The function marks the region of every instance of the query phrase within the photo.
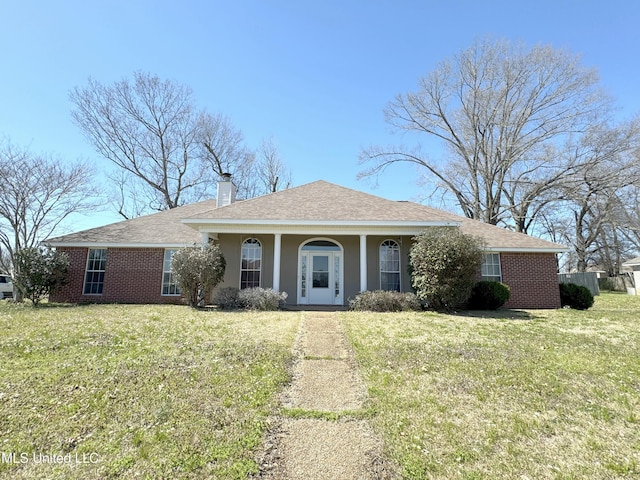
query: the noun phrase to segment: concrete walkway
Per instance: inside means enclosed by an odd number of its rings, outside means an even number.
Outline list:
[[[294,347],[294,353],[297,359],[294,369],[292,383],[283,396],[284,417],[272,431],[261,464],[261,473],[259,478],[285,480],[303,479],[310,480],[388,479],[393,478],[382,457],[382,443],[362,417],[364,403],[366,399],[366,390],[357,373],[352,352],[336,313],[322,312],[305,312]]]

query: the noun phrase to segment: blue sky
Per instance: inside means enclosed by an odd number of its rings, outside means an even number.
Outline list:
[[[198,105],[213,113],[224,112],[243,133],[249,147],[257,147],[262,139],[272,137],[292,172],[295,185],[322,179],[392,199],[417,199],[426,192],[414,181],[418,175],[412,166],[398,166],[374,183],[356,179],[361,147],[411,142],[390,133],[381,110],[397,94],[415,90],[418,80],[444,59],[471,45],[476,38],[489,35],[532,44],[545,43],[582,55],[583,64],[599,70],[602,85],[618,100],[621,119],[640,111],[640,58],[640,4],[634,0],[597,1],[593,0],[487,1],[277,1],[273,0],[201,1],[145,1],[131,0],[91,1],[1,0],[0,135],[36,152],[53,152],[68,160],[87,159],[95,164],[98,179],[110,165],[97,156],[71,120],[68,93],[74,86],[85,85],[90,76],[106,85],[141,70],[191,86]],[[74,218],[70,229],[75,230],[120,220],[107,206],[89,218]]]

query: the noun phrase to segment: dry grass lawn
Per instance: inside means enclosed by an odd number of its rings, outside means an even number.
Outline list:
[[[292,346],[302,314],[294,312],[254,313],[201,312],[178,306],[127,306],[117,305],[33,308],[0,302],[0,479],[245,478],[259,471],[254,457],[263,440],[272,415],[296,416],[278,403],[279,394],[291,377]],[[491,315],[416,313],[383,314],[347,312],[337,314],[344,322],[370,397],[363,409],[372,427],[385,439],[386,454],[407,479],[504,478],[532,479],[637,478],[640,474],[640,297],[606,294],[597,298],[594,308],[585,312],[566,310],[503,312]]]
[[[0,301],[0,479],[220,478],[241,479],[257,471],[254,455],[268,426],[267,419],[278,407],[277,394],[289,379],[288,367],[293,341],[300,322],[300,313],[233,313],[196,311],[182,306],[152,306],[116,305],[32,308]]]
[[[383,314],[342,313],[370,397],[371,423],[385,438],[388,456],[400,466],[405,479],[481,479],[511,478],[526,479],[637,478],[640,474],[640,297],[605,294],[597,298],[593,309],[588,311],[560,310],[488,313],[483,316],[424,313]]]

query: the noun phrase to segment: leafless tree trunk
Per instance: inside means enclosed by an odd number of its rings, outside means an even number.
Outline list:
[[[637,256],[640,251],[640,181],[621,191],[618,195],[621,204],[612,217],[619,229],[619,238],[623,241],[629,244],[629,248],[632,252],[633,256]],[[636,163],[640,166],[640,151],[636,153]]]
[[[87,163],[64,164],[50,155],[35,155],[27,150],[15,146],[7,142],[0,146],[0,243],[3,251],[2,260],[11,264],[2,266],[8,271],[13,264],[14,256],[20,249],[37,246],[39,242],[52,235],[66,218],[73,213],[80,213],[92,210],[97,205],[95,188],[92,184],[93,170]]]
[[[273,139],[269,139],[262,142],[258,152],[258,157],[257,174],[261,181],[264,193],[274,193],[280,190],[290,188],[292,183],[292,176],[290,171],[284,163]]]
[[[640,213],[640,205],[637,200],[640,193],[640,182],[636,182],[626,186],[622,185],[616,189],[615,200],[607,216],[607,222],[601,236],[596,240],[599,257],[598,261],[608,269],[612,275],[620,274],[621,265],[624,261],[637,256],[640,252],[640,230],[638,220]],[[623,174],[627,177],[633,177],[633,170],[624,170]]]
[[[548,191],[572,168],[550,153],[553,145],[597,122],[609,111],[611,101],[598,89],[596,73],[581,66],[577,57],[547,46],[536,46],[528,50],[521,46],[502,41],[483,40],[442,64],[428,76],[420,79],[418,92],[398,96],[385,110],[387,122],[398,131],[418,133],[441,140],[445,147],[446,156],[440,159],[433,158],[419,148],[409,149],[402,147],[372,147],[361,152],[361,162],[370,166],[359,175],[371,176],[398,162],[409,162],[419,166],[444,189],[451,193],[466,216],[492,224],[512,222],[517,230],[526,231],[534,215],[539,214],[542,208],[541,199],[552,198]]]
[[[150,211],[167,209],[214,196],[216,180],[226,173],[232,174],[240,198],[249,198],[262,193],[261,164],[256,161],[256,154],[245,147],[242,133],[233,126],[228,118],[220,114],[214,115],[195,109],[191,89],[186,86],[145,73],[136,73],[132,82],[125,79],[108,86],[90,78],[87,86],[73,88],[70,97],[75,107],[71,116],[99,154],[118,168],[108,175],[115,186],[114,203],[118,212],[127,219]]]
[[[197,110],[193,102],[191,88],[144,73],[136,73],[132,83],[127,78],[107,87],[91,78],[86,87],[73,89],[70,96],[75,107],[71,116],[99,154],[114,164],[118,170],[111,176],[120,180],[116,187],[119,192],[118,209],[124,217],[136,216],[142,207],[146,210],[162,210],[213,196],[217,170],[213,169],[212,158],[225,168],[239,159],[241,136],[224,117],[211,115]],[[133,208],[129,210],[130,198],[134,198]],[[125,178],[118,172],[127,172]]]
[[[237,189],[237,198],[249,198],[256,196],[254,185],[256,183],[254,174],[255,154],[243,146],[244,140],[242,133],[232,127],[228,118],[221,115],[204,115],[200,135],[200,141],[204,148],[204,160],[214,174],[218,178],[227,173],[231,174]]]

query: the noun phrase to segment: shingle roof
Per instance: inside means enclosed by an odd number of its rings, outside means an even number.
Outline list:
[[[316,181],[311,183],[217,208],[191,215],[188,219],[239,220],[316,221],[323,222],[332,221],[450,221],[453,216],[445,212],[411,202],[397,202],[323,181]]]
[[[121,222],[50,239],[46,242],[53,245],[72,244],[126,244],[163,245],[186,244],[200,241],[200,234],[182,220],[222,223],[226,220],[247,223],[267,221],[288,222],[390,222],[396,225],[403,222],[431,222],[458,225],[464,233],[475,235],[484,239],[488,247],[495,249],[563,251],[565,247],[545,240],[511,231],[412,202],[390,200],[323,181],[317,181],[312,183],[216,208],[216,200],[209,200]]]
[[[621,265],[625,266],[635,266],[640,265],[640,257],[636,257],[626,261]]]
[[[482,238],[490,249],[501,251],[516,250],[533,250],[537,249],[555,252],[569,251],[566,246],[547,241],[533,236],[513,231],[500,227],[463,217],[458,217],[461,223],[460,228],[463,233],[476,236]]]
[[[181,218],[203,211],[208,211],[216,206],[216,199],[200,202],[103,226],[48,239],[46,243],[55,246],[59,244],[75,244],[79,243],[149,245],[157,244],[166,245],[175,245],[195,243],[200,242],[201,237],[199,232],[181,222]]]

